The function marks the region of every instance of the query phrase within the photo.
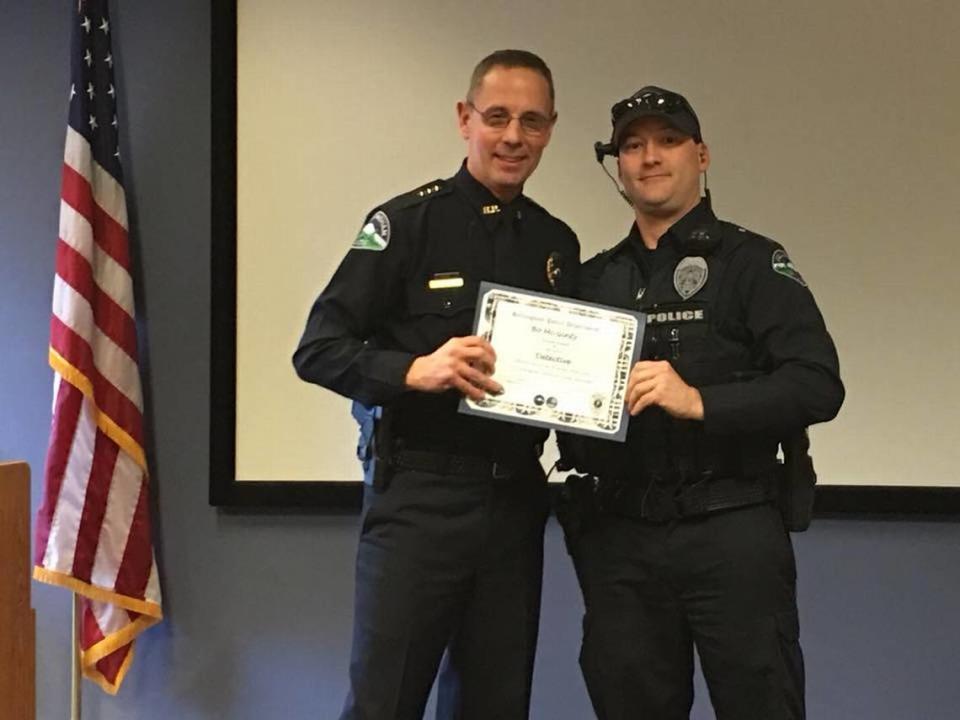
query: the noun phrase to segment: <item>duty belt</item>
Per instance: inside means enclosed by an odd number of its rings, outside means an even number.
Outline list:
[[[521,465],[517,460],[506,461],[438,452],[414,450],[401,450],[392,454],[388,461],[391,466],[397,468],[444,475],[450,475],[479,478],[490,478],[498,480],[504,480],[516,475]],[[531,452],[531,462],[534,457]]]
[[[653,522],[667,522],[678,519],[696,516],[733,508],[769,502],[776,498],[776,487],[771,474],[749,477],[709,477],[694,484],[674,486],[653,480],[641,484],[624,481],[609,483],[601,482],[598,491],[600,506],[606,512],[644,519]]]

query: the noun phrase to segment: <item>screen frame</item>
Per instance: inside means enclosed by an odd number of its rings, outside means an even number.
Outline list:
[[[320,511],[358,510],[362,505],[362,481],[237,480],[236,474],[236,376],[237,316],[237,0],[214,0],[211,7],[211,306],[209,473],[209,504],[227,509],[306,509]],[[836,485],[817,485],[815,512],[817,516],[862,516],[866,515],[944,517],[960,514],[960,487]]]

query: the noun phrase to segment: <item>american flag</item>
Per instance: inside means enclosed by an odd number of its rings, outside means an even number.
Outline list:
[[[35,579],[68,588],[77,594],[81,605],[79,642],[83,673],[112,695],[117,691],[133,659],[133,641],[143,630],[161,620],[160,588],[151,539],[149,487],[143,435],[143,414],[126,209],[118,140],[117,99],[107,0],[82,0],[72,6],[71,86],[62,182],[49,359],[55,374],[53,419],[46,461],[44,495],[35,526]]]

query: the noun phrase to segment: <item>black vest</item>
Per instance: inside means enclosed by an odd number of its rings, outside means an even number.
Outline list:
[[[761,374],[751,357],[749,333],[743,322],[743,312],[731,299],[739,296],[723,289],[739,279],[725,274],[730,259],[743,242],[737,227],[714,219],[647,256],[631,247],[631,237],[583,266],[580,295],[586,300],[643,311],[647,317],[641,360],[668,360],[684,381],[695,387],[746,380]],[[631,419],[625,444],[582,437],[565,437],[561,444],[564,460],[570,460],[579,470],[603,477],[641,483],[660,478],[671,478],[684,483],[711,477],[746,477],[768,472],[776,463],[777,437],[761,435],[706,435],[702,422],[675,419],[656,406]]]

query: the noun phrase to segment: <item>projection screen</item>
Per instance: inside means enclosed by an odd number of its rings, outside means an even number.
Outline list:
[[[358,433],[346,399],[297,379],[290,361],[310,306],[349,247],[366,213],[380,201],[456,171],[464,153],[453,113],[475,63],[494,48],[521,47],[540,53],[555,73],[559,119],[552,140],[525,192],[574,227],[587,258],[625,236],[633,217],[593,158],[592,142],[609,137],[609,106],[646,83],[681,90],[698,111],[713,158],[708,180],[717,214],[784,243],[812,289],[838,347],[848,398],[837,420],[811,430],[821,510],[960,510],[957,360],[960,348],[954,311],[960,299],[955,252],[960,206],[954,197],[960,171],[960,94],[956,90],[960,58],[952,31],[960,25],[960,6],[922,1],[909,4],[854,0],[780,4],[763,0],[646,2],[469,3],[458,0],[319,2],[218,1],[214,3],[213,109],[214,185],[211,501],[227,505],[355,503],[361,474],[354,452]]]

